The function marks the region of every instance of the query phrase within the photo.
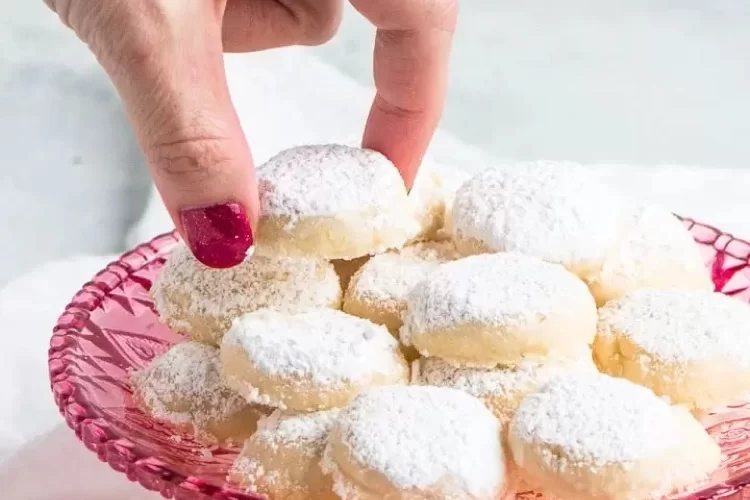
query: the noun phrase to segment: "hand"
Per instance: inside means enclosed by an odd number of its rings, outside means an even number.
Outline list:
[[[334,35],[341,20],[342,0],[44,0],[91,49],[112,80],[123,101],[157,188],[178,230],[199,260],[210,267],[225,268],[239,264],[253,245],[253,229],[260,213],[252,156],[227,91],[222,52],[246,52],[291,45],[312,45],[324,43]],[[374,61],[374,74],[377,93],[364,131],[363,146],[380,151],[397,166],[409,188],[442,113],[450,48],[457,15],[457,0],[350,0],[354,7],[377,27]]]

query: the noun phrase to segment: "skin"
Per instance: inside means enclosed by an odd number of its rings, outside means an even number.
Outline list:
[[[178,231],[182,232],[180,210],[230,202],[240,203],[246,210],[253,228],[257,224],[259,205],[253,159],[228,93],[222,56],[223,52],[249,52],[284,46],[322,44],[334,36],[342,17],[342,0],[44,0],[47,5],[89,46],[111,79],[124,104],[157,187]],[[393,161],[410,188],[441,115],[446,91],[449,54],[457,15],[457,0],[351,0],[352,6],[377,27],[374,57],[374,78],[377,92],[364,131],[362,147],[376,149]]]

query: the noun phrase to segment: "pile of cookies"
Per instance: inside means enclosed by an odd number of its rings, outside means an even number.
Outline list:
[[[377,152],[339,145],[300,146],[280,153],[258,169],[262,216],[257,229],[255,254],[231,270],[205,269],[183,245],[172,253],[151,291],[161,320],[188,338],[132,376],[135,397],[144,411],[207,444],[242,444],[242,450],[227,478],[240,487],[273,500],[338,499],[416,499],[481,500],[513,499],[518,491],[532,490],[565,500],[631,500],[659,498],[699,483],[720,465],[720,449],[695,418],[712,408],[732,402],[750,391],[750,306],[714,292],[699,251],[683,225],[669,211],[620,198],[573,164],[534,162],[489,169],[469,178],[425,164],[409,193],[394,166]]]

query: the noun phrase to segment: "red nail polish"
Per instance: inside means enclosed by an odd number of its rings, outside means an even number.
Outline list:
[[[216,205],[182,210],[180,214],[186,242],[197,259],[206,266],[214,268],[229,268],[237,265],[242,262],[252,249],[254,242],[252,231],[247,213],[239,203],[227,203]]]

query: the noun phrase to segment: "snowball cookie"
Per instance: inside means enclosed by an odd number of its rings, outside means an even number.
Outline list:
[[[679,219],[667,210],[657,206],[643,206],[630,209],[620,237],[617,243],[606,256],[602,269],[588,284],[599,305],[637,289],[644,288],[673,288],[714,290],[710,275],[699,249],[691,235]]]
[[[415,217],[419,225],[419,232],[406,243],[411,243],[422,241],[433,240],[444,223],[445,201],[440,179],[432,163],[424,162],[420,168],[408,196]]]
[[[344,291],[346,290],[351,279],[354,274],[369,260],[370,256],[364,256],[359,258],[348,260],[341,259],[333,260],[331,262],[336,272],[339,277],[341,286]]]
[[[452,228],[459,251],[465,254],[506,251],[523,253],[547,261],[561,264],[584,279],[596,274],[600,269],[607,254],[617,239],[620,209],[617,196],[595,180],[581,167],[571,163],[531,162],[510,165],[502,168],[492,168],[479,173],[461,187],[456,194],[452,210]]]
[[[451,217],[452,208],[457,191],[461,186],[471,178],[471,175],[467,172],[458,168],[451,168],[444,165],[435,164],[434,169],[437,175],[442,196],[444,208],[443,219],[443,226],[436,237],[443,238],[450,235],[452,215]],[[444,231],[447,235],[442,234]]]
[[[375,151],[340,145],[317,145],[295,147],[279,153],[257,169],[261,214],[257,231],[257,251],[265,254],[291,256],[313,255],[328,259],[352,259],[403,246],[407,240],[416,236],[421,230],[403,181],[398,171],[386,157]]]
[[[243,449],[230,470],[229,477],[230,481],[257,494],[264,495],[275,500],[334,500],[338,497],[333,493],[331,478],[323,474],[319,464],[330,431],[336,421],[339,410],[306,413],[284,414],[278,410],[258,423],[258,429],[245,443]]]
[[[134,398],[145,411],[156,419],[172,424],[185,431],[193,433],[197,440],[206,444],[225,443],[241,443],[255,431],[257,420],[266,413],[266,409],[248,404],[225,385],[219,367],[219,349],[202,344],[188,341],[175,345],[162,355],[154,359],[151,365],[130,375]]]
[[[451,242],[426,242],[410,246],[398,251],[393,251],[372,257],[351,279],[345,295],[343,309],[347,313],[364,318],[387,327],[392,334],[397,335],[402,323],[402,315],[407,305],[407,295],[415,285],[421,281],[440,264],[459,258],[460,256]]]
[[[682,404],[695,409],[708,409],[714,406],[729,404],[750,391],[750,306],[735,299],[718,293],[692,290],[662,290],[651,289],[636,291],[608,303],[599,311],[598,331],[594,346],[595,359],[601,370],[612,375],[623,377],[650,388],[658,395],[667,397],[675,404]]]
[[[461,391],[448,388],[421,386],[394,386],[372,389],[360,395],[342,411],[330,434],[321,464],[323,471],[333,477],[335,491],[342,500],[379,500],[383,499],[420,500],[438,499],[497,500],[510,493],[506,459],[503,452],[500,424],[481,401]]]
[[[509,445],[514,460],[524,480],[538,492],[567,500],[624,500],[661,498],[674,491],[686,488],[710,474],[720,463],[720,448],[684,407],[672,407],[648,389],[623,380],[599,374],[575,374],[554,379],[535,393],[525,398],[512,419],[509,430]]]
[[[213,269],[205,266],[195,259],[185,245],[180,245],[172,252],[153,285],[151,292],[159,316],[170,328],[185,334],[193,340],[217,346],[234,319],[243,314],[264,308],[273,308],[292,311],[310,308],[340,308],[342,292],[339,280],[332,265],[324,260],[312,258],[277,258],[255,255],[232,269]]]
[[[473,256],[440,265],[412,289],[408,296],[408,306],[400,333],[401,341],[416,348],[425,357],[439,357],[454,365],[493,367],[498,364],[516,365],[525,358],[542,358],[552,352],[564,357],[576,357],[581,344],[592,344],[596,331],[597,312],[594,300],[585,284],[561,266],[519,254],[500,253]]]
[[[365,320],[331,309],[319,309],[294,314],[265,310],[251,313],[240,318],[224,337],[221,348],[222,366],[229,385],[251,402],[292,411],[316,411],[344,406],[363,390],[372,386],[408,383],[409,369],[399,350],[398,343],[385,328]]]
[[[500,421],[504,426],[508,423],[523,399],[554,378],[571,373],[596,373],[597,369],[593,361],[591,350],[588,345],[582,344],[576,357],[571,359],[552,356],[543,360],[527,359],[514,366],[499,365],[494,368],[455,367],[438,358],[421,358],[415,368],[416,373],[412,375],[418,384],[448,387],[461,390],[481,399]]]

